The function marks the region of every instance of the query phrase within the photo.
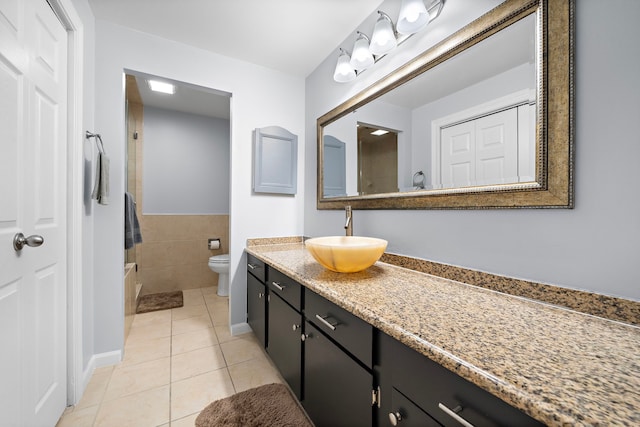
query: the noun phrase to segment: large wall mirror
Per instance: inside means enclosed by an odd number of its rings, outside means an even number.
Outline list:
[[[573,67],[573,0],[508,0],[400,68],[318,119],[318,209],[341,209],[347,204],[357,209],[458,209],[538,207],[573,208]]]

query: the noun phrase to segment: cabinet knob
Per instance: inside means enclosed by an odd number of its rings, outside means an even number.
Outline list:
[[[292,330],[295,331],[299,329],[300,327],[300,325],[294,324],[292,326]]]
[[[397,426],[399,422],[403,420],[401,413],[398,411],[394,412],[389,413],[389,420],[392,426]]]
[[[259,292],[258,294],[258,298],[261,299],[264,295],[264,293]]]
[[[303,341],[303,342],[307,340],[307,339],[312,337],[312,335],[310,334],[304,334],[304,332],[301,336],[301,341]]]

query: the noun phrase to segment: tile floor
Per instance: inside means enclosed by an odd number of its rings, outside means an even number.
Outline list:
[[[264,384],[283,381],[252,333],[234,337],[230,336],[228,322],[228,298],[216,296],[216,287],[184,291],[184,307],[174,309],[136,315],[125,348],[124,359],[118,366],[97,368],[81,400],[75,407],[68,408],[56,427],[127,427],[192,427],[199,412],[212,401]]]

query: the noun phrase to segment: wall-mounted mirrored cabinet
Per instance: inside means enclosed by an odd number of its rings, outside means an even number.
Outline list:
[[[269,126],[271,127],[258,128],[254,130],[254,158],[253,189],[255,193],[289,194],[294,195],[297,191],[297,137],[298,136],[279,126]]]
[[[357,209],[452,209],[543,207],[573,208],[573,76],[573,0],[508,0],[318,119],[318,192],[317,205],[319,209],[339,209],[348,204]]]

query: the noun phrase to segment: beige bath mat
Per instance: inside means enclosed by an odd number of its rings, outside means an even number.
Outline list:
[[[196,427],[312,427],[296,400],[284,384],[268,384],[242,392],[224,399],[213,402],[200,413],[195,422]]]
[[[167,292],[145,295],[140,297],[138,303],[136,311],[137,314],[174,308],[181,307],[183,306],[183,291],[170,291],[172,292]]]

